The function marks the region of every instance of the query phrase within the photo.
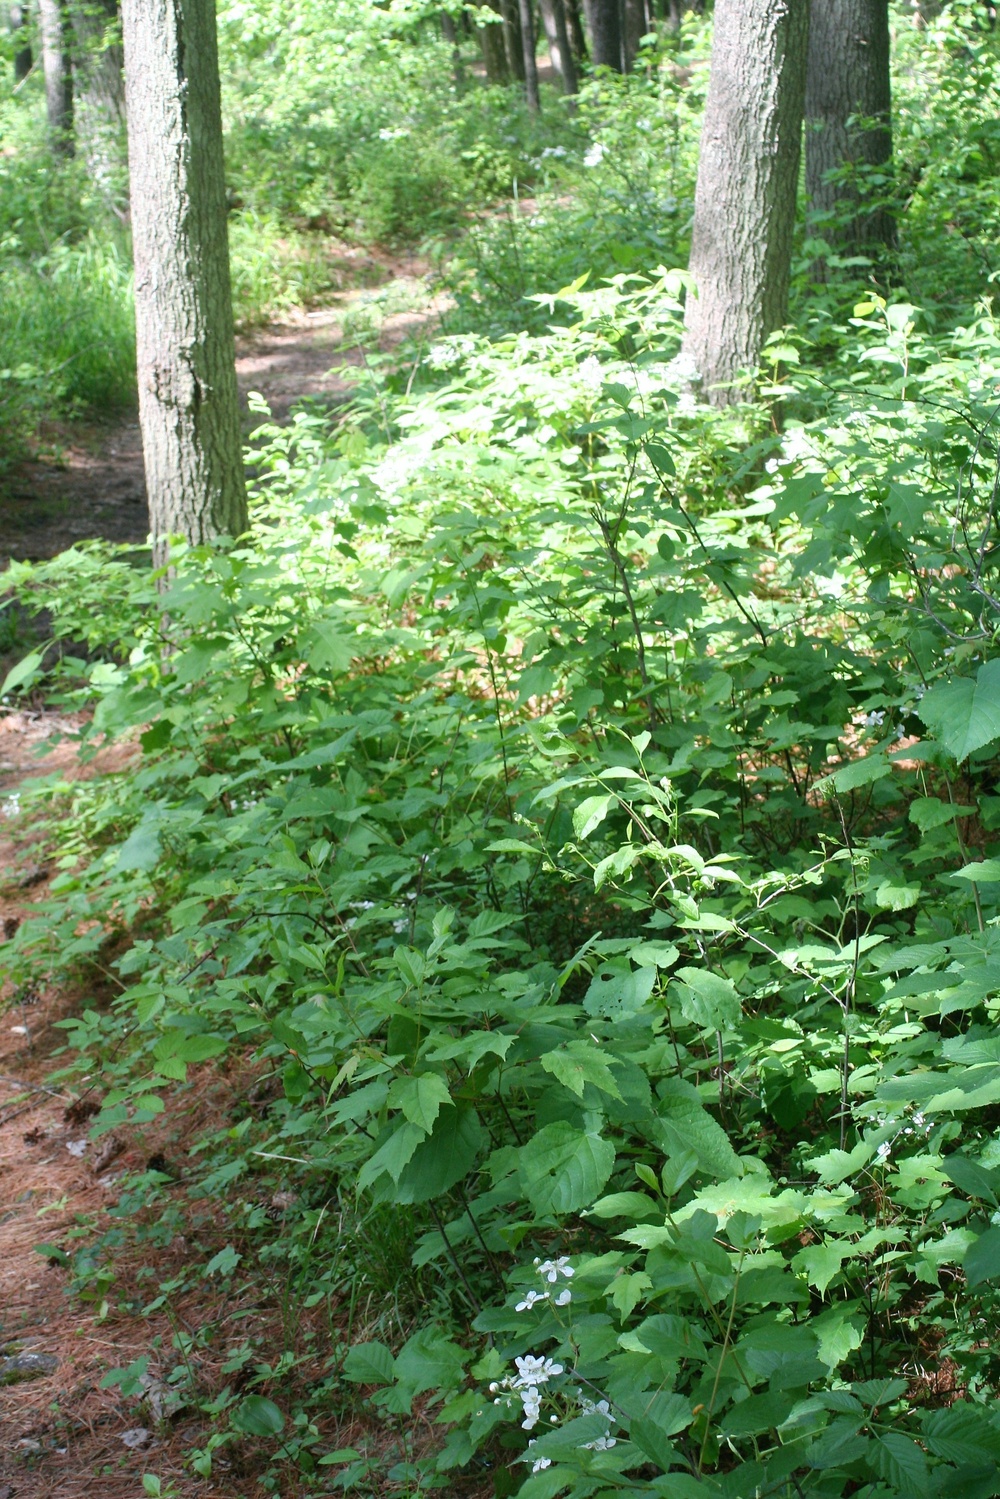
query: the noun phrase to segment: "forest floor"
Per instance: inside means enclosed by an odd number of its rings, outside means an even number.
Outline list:
[[[247,1499],[264,1492],[236,1448],[218,1456],[212,1481],[195,1478],[187,1461],[208,1434],[207,1420],[191,1407],[170,1411],[164,1384],[177,1328],[162,1311],[143,1318],[130,1314],[154,1293],[126,1254],[118,1257],[106,1310],[69,1296],[67,1269],[35,1248],[39,1243],[66,1246],[110,1227],[122,1177],[165,1159],[178,1165],[180,1195],[187,1142],[224,1123],[232,1097],[254,1079],[221,1075],[211,1068],[156,1124],[88,1142],[88,1110],[49,1081],[65,1039],[59,1020],[109,1003],[114,988],[41,991],[16,986],[0,967],[0,1499],[131,1499],[142,1494],[142,1473],[155,1472],[173,1499]],[[446,303],[428,288],[425,266],[413,260],[383,265],[382,285],[342,293],[321,309],[302,310],[238,340],[238,374],[248,431],[260,421],[245,406],[248,391],[261,393],[280,423],[303,397],[336,406],[352,391],[349,370],[391,352],[426,326],[430,332]],[[134,415],[102,425],[62,427],[45,434],[45,454],[8,475],[0,491],[0,570],[12,559],[40,560],[88,537],[142,544],[148,529],[139,427]],[[28,778],[55,773],[66,778],[125,768],[134,749],[128,745],[109,748],[82,770],[71,737],[51,747],[52,735],[71,734],[75,722],[43,709],[0,712],[0,940],[10,936],[30,905],[45,898],[54,869],[52,852],[18,816],[17,787]],[[110,1369],[126,1367],[143,1354],[151,1357],[144,1393],[129,1397],[100,1383]],[[175,1306],[170,1314],[192,1332],[218,1314],[207,1289],[200,1302]],[[158,1274],[185,1260],[183,1237],[157,1254]],[[215,1370],[199,1369],[199,1381],[215,1385]]]
[[[332,294],[320,308],[292,310],[284,319],[237,337],[237,373],[246,428],[249,433],[262,420],[248,409],[247,396],[252,391],[264,397],[276,422],[286,423],[296,403],[306,398],[332,407],[347,399],[354,387],[349,371],[361,368],[370,357],[389,353],[425,328],[432,330],[447,302],[428,287],[427,265],[418,259],[367,256],[357,279],[377,283]],[[116,542],[142,544],[149,530],[138,418],[134,412],[107,422],[52,425],[42,432],[41,455],[18,466],[0,482],[0,570],[13,560],[43,560],[82,540],[97,537]]]

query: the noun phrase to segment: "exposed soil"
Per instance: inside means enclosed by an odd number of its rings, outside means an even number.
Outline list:
[[[428,291],[425,265],[416,260],[383,260],[365,265],[366,279],[381,275],[381,285],[337,294],[322,309],[293,311],[286,319],[238,338],[237,376],[247,432],[260,424],[261,418],[250,411],[246,396],[253,391],[263,396],[277,422],[286,424],[296,403],[305,398],[334,406],[346,399],[353,388],[347,370],[362,366],[373,354],[388,353],[426,326],[431,332],[446,302]],[[0,570],[11,560],[41,560],[85,539],[99,537],[112,541],[141,544],[149,532],[138,420],[134,414],[112,423],[53,427],[43,434],[48,455],[20,465],[0,483]]]

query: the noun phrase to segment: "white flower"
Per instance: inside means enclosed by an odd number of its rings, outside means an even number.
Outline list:
[[[603,158],[605,153],[605,147],[599,142],[594,142],[588,149],[583,158],[583,162],[584,166],[590,168],[599,165]]]
[[[589,388],[600,389],[603,383],[603,375],[600,362],[594,355],[590,355],[581,362],[578,368],[579,376]]]
[[[588,1443],[582,1444],[582,1450],[606,1451],[616,1446],[616,1438],[609,1436],[602,1436]]]
[[[5,799],[0,807],[0,813],[7,818],[13,818],[18,816],[21,810],[19,793],[15,792]]]
[[[882,725],[885,715],[884,711],[870,711],[862,720],[864,727],[869,728],[878,727]]]
[[[517,1303],[515,1307],[515,1311],[520,1312],[530,1310],[539,1302],[546,1302],[549,1298],[549,1293],[530,1290],[525,1293],[524,1299]]]
[[[514,1383],[514,1388],[519,1389],[544,1383],[550,1379],[563,1373],[563,1366],[546,1357],[534,1355],[525,1355],[515,1359],[518,1376]]]
[[[577,1400],[583,1416],[602,1415],[611,1421],[610,1404],[607,1399],[596,1402],[580,1393]]]
[[[541,1397],[537,1388],[531,1387],[521,1390],[521,1397],[525,1419],[521,1423],[522,1429],[531,1431],[538,1422],[541,1406]]]
[[[528,1447],[523,1460],[532,1462],[532,1474],[542,1471],[550,1466],[552,1460],[544,1456],[534,1457],[531,1450],[537,1445],[534,1439],[529,1442]]]
[[[918,1111],[913,1116],[913,1124],[918,1128],[923,1126],[925,1122],[925,1116],[922,1111]]]
[[[551,1284],[555,1284],[561,1274],[568,1279],[573,1277],[574,1271],[566,1255],[554,1260],[547,1260],[538,1264],[538,1275]]]
[[[891,1153],[891,1143],[884,1141],[878,1146],[877,1153],[877,1157],[880,1162],[884,1163],[889,1160]]]
[[[567,1287],[562,1289],[554,1299],[554,1305],[561,1307],[571,1303],[572,1299],[572,1292]]]

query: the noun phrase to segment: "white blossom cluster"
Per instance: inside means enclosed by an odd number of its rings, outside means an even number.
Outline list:
[[[583,1445],[578,1450],[609,1451],[617,1445],[617,1439],[609,1434],[614,1419],[610,1411],[610,1405],[607,1400],[593,1401],[577,1390],[576,1394],[578,1406],[583,1416],[599,1415],[604,1417],[608,1424],[608,1432]],[[534,1474],[551,1466],[552,1459],[541,1455],[536,1456],[533,1452],[537,1442],[533,1438],[529,1443],[523,1460],[532,1464],[531,1471]],[[558,1419],[553,1416],[551,1420],[554,1424]]]
[[[530,1310],[537,1304],[552,1301],[554,1305],[561,1307],[569,1304],[572,1300],[572,1294],[568,1286],[564,1286],[554,1294],[550,1290],[544,1289],[540,1291],[530,1290],[526,1292],[522,1300],[516,1304],[515,1311],[520,1312]],[[570,1280],[575,1272],[566,1255],[557,1259],[542,1261],[536,1258],[534,1262],[537,1271],[543,1282],[551,1286],[557,1285],[561,1277]]]
[[[923,1136],[925,1138],[931,1134],[935,1121],[927,1118],[923,1111],[918,1109],[910,1116],[910,1122],[898,1129],[896,1134],[892,1140],[882,1141],[877,1148],[876,1159],[881,1166],[889,1163],[896,1142],[902,1138]],[[879,1114],[876,1120],[877,1126],[882,1127],[888,1124],[900,1124],[900,1119]]]
[[[540,1416],[542,1399],[540,1387],[554,1377],[564,1372],[563,1366],[546,1357],[534,1355],[525,1355],[515,1359],[516,1374],[491,1384],[488,1389],[496,1397],[494,1403],[501,1404],[504,1398],[500,1392],[507,1390],[517,1395],[522,1403],[524,1418],[521,1423],[523,1430],[531,1430],[536,1426]]]

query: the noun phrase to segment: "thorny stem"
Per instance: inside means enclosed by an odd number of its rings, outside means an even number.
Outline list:
[[[446,1232],[443,1221],[433,1201],[429,1203],[431,1213],[455,1269],[468,1294],[477,1315],[482,1311],[481,1304],[463,1270]]]

